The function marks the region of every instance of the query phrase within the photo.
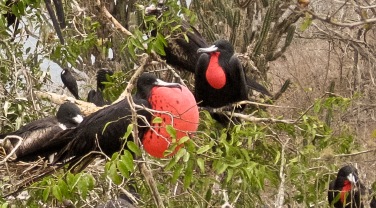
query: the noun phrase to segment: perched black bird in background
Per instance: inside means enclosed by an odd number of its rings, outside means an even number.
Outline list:
[[[53,153],[57,151],[63,146],[69,142],[65,141],[54,141],[52,144],[50,141],[56,134],[66,129],[73,128],[79,124],[83,119],[80,109],[74,104],[69,102],[66,102],[60,106],[57,112],[56,117],[50,117],[34,121],[27,124],[16,131],[0,135],[0,140],[7,153],[11,152],[18,142],[18,139],[12,138],[4,140],[5,136],[15,135],[21,137],[23,140],[20,146],[15,152],[16,160],[27,161],[35,160],[39,156],[46,157]]]
[[[65,68],[64,68],[61,73],[61,79],[63,83],[73,95],[76,99],[80,99],[79,95],[78,94],[78,89],[77,82],[73,75],[72,74],[69,69]]]
[[[80,159],[85,155],[92,151],[103,151],[106,155],[110,156],[114,153],[120,150],[123,144],[124,140],[121,139],[127,130],[128,125],[132,123],[132,115],[128,101],[125,99],[117,103],[104,108],[86,117],[83,122],[74,129],[68,130],[56,136],[58,140],[71,140],[71,142],[64,148],[60,151],[56,157],[55,163],[62,162],[68,162],[73,168]],[[133,98],[134,103],[140,105],[150,108],[151,106],[148,100],[152,89],[155,86],[178,87],[179,85],[172,83],[160,83],[153,74],[145,73],[137,80],[137,92]],[[142,115],[150,123],[152,115],[146,109],[137,109],[138,118],[137,119],[138,129],[140,138],[143,138],[144,133],[149,129],[146,125],[143,119],[138,116]],[[94,158],[87,157],[84,166]]]
[[[197,54],[197,50],[208,46],[205,40],[197,30],[186,21],[182,20],[181,25],[182,23],[181,31],[187,35],[188,43],[182,34],[176,35],[171,37],[167,39],[168,43],[167,47],[164,48],[166,55],[161,57],[166,60],[167,64],[169,64],[180,70],[187,71],[195,74],[195,69],[196,63],[199,57],[199,54]],[[156,6],[152,5],[145,8],[145,14],[158,16],[168,9],[162,4],[164,3],[160,3]],[[156,35],[156,30],[153,35]],[[171,25],[172,27],[175,25]]]
[[[365,186],[359,181],[358,172],[356,168],[350,165],[346,165],[339,170],[336,179],[330,182],[329,186],[328,195],[328,200],[330,205],[336,208],[360,208],[364,207],[362,200],[362,195],[368,194]],[[373,196],[370,205],[371,208],[376,208],[376,200]]]
[[[63,5],[61,0],[53,0],[54,2],[56,12],[55,16],[55,11],[52,9],[51,0],[45,0],[46,7],[48,12],[50,16],[55,30],[62,45],[63,43],[64,45],[64,39],[62,35],[61,29],[66,27],[65,20]],[[12,11],[11,7],[18,4],[19,0],[7,0],[5,4],[8,8],[8,12],[4,14],[7,20],[7,25],[8,27],[12,25],[14,25],[14,30],[13,39],[18,28],[19,24],[19,20],[16,15],[12,13]],[[56,14],[57,15],[58,20],[56,18]]]
[[[106,105],[111,103],[104,100],[103,94],[103,90],[105,89],[105,84],[104,86],[103,82],[107,82],[107,76],[111,76],[113,75],[113,71],[106,69],[101,69],[97,71],[96,79],[97,77],[97,90],[90,90],[88,94],[87,101],[95,104],[95,105],[100,107]]]

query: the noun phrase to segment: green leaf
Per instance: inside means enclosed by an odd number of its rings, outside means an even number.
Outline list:
[[[176,157],[174,157],[174,158],[170,160],[170,162],[166,165],[165,170],[167,171],[171,169],[173,166],[174,168],[174,166],[177,162],[178,161]]]
[[[58,185],[54,185],[52,189],[52,194],[55,196],[58,201],[62,201],[62,194],[60,189]]]
[[[300,26],[300,31],[302,31],[302,32],[306,30],[312,23],[312,16],[308,13],[306,13],[305,17],[301,25]]]
[[[164,120],[160,117],[155,117],[152,122],[152,123],[157,124],[164,122],[162,121]]]
[[[134,169],[134,163],[132,154],[127,150],[123,152],[125,153],[124,154],[121,158],[121,159],[125,164],[127,168],[129,171],[133,171]]]
[[[188,136],[183,136],[183,137],[179,139],[178,144],[179,145],[184,143],[190,139]]]
[[[172,125],[166,125],[166,130],[173,139],[176,139],[176,131]]]
[[[1,205],[1,208],[8,208],[8,204],[9,205],[6,201],[5,203]]]
[[[46,202],[50,194],[51,188],[52,187],[45,187],[45,189],[43,191],[42,198],[44,202]]]
[[[110,164],[110,167],[108,171],[108,175],[114,184],[115,183],[116,185],[120,185],[122,181],[122,179],[118,174],[117,169],[115,165],[116,164],[112,164],[111,166]]]
[[[217,166],[216,167],[216,171],[218,175],[223,173],[228,168],[228,164],[222,163],[223,162],[218,162]]]
[[[197,154],[201,154],[207,151],[211,148],[210,145],[205,145],[203,146],[197,150]]]
[[[174,173],[173,171],[173,175],[171,179],[171,183],[174,183],[172,184],[176,183],[177,180],[181,174],[182,171],[184,166],[182,165],[184,164],[177,164]]]
[[[133,124],[129,124],[127,127],[127,130],[123,137],[124,138],[128,138],[129,136],[132,132],[133,128]]]
[[[225,175],[227,175],[226,179],[226,183],[229,183],[231,180],[234,174],[234,169],[228,169],[227,174]]]
[[[126,162],[124,162],[120,160],[118,161],[117,162],[117,167],[120,172],[125,178],[129,178],[129,171],[125,163]]]
[[[127,146],[129,149],[130,150],[138,156],[141,156],[141,151],[133,141],[127,141]]]
[[[68,196],[69,192],[68,187],[64,180],[60,179],[59,179],[58,183],[60,191],[63,197],[64,195],[64,197]]]
[[[202,158],[198,158],[197,161],[198,166],[200,169],[203,174],[205,171],[205,163],[203,159]]]
[[[191,153],[187,152],[184,154],[183,161],[184,162],[186,163],[190,158],[190,154]]]
[[[75,184],[78,178],[78,176],[76,179],[75,174],[74,176],[71,172],[67,172],[66,178],[67,184],[69,187],[73,188],[73,187]]]
[[[185,170],[185,176],[183,182],[184,189],[187,189],[190,185],[192,181],[193,173],[194,162],[193,160],[189,160],[187,164],[187,168]]]
[[[180,160],[181,157],[185,155],[187,151],[183,148],[180,148],[176,154],[175,156],[175,160],[178,160],[176,161]]]

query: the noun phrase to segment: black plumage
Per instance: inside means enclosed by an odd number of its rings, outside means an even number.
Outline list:
[[[246,82],[244,72],[241,64],[238,58],[234,54],[234,49],[230,42],[226,40],[219,40],[214,43],[214,45],[207,48],[201,48],[196,52],[201,54],[196,66],[195,77],[195,96],[199,106],[216,108],[221,107],[240,101],[248,99]]]
[[[104,108],[86,117],[82,123],[74,129],[68,130],[57,136],[59,140],[66,138],[65,140],[72,140],[67,146],[60,151],[56,158],[55,163],[60,162],[67,162],[74,167],[76,162],[85,155],[92,151],[101,151],[110,156],[114,153],[120,150],[124,142],[122,138],[126,132],[129,124],[133,123],[131,114],[130,106],[127,99],[125,99],[117,103]],[[137,80],[137,93],[132,97],[135,104],[151,108],[150,104],[148,100],[150,95],[151,89],[155,86],[159,84],[155,75],[145,73]],[[145,119],[150,123],[152,115],[146,109],[137,109],[137,121],[139,136],[142,139],[145,132],[149,129],[145,123]],[[133,140],[131,134],[129,140]]]
[[[69,69],[65,68],[64,68],[61,73],[61,79],[65,87],[69,88],[68,89],[76,99],[80,99],[78,92],[78,87],[77,82],[73,75],[72,74]]]
[[[358,176],[358,172],[356,168],[350,165],[346,165],[339,170],[336,179],[330,182],[329,187],[328,194],[328,198],[329,204],[337,208],[359,208],[364,207],[362,200],[363,196],[367,194],[367,190],[365,186],[361,183]],[[371,208],[376,208],[376,201],[373,196],[370,205]]]
[[[197,61],[199,57],[199,54],[197,54],[197,50],[208,46],[205,40],[202,36],[197,29],[192,26],[186,21],[182,20],[181,25],[181,30],[182,34],[178,34],[174,35],[167,39],[167,46],[164,50],[166,55],[162,56],[166,61],[166,63],[171,65],[180,70],[187,71],[193,73],[195,72],[195,66]],[[164,3],[159,3],[157,6],[153,5],[146,7],[145,12],[146,15],[154,15],[158,16],[162,14],[167,8],[162,4]],[[184,37],[183,33],[186,34],[188,41]],[[156,36],[156,30],[151,34]],[[171,35],[169,30],[167,31],[168,35]],[[171,25],[172,28],[176,25]]]
[[[18,139],[15,138],[3,139],[7,136],[15,135],[21,137],[23,140],[21,144],[15,152],[16,160],[20,160],[27,161],[36,159],[39,156],[46,157],[55,152],[63,145],[69,143],[65,141],[56,141],[51,144],[51,139],[58,133],[66,129],[73,128],[79,124],[83,119],[79,108],[73,103],[67,102],[60,106],[57,112],[56,117],[50,117],[34,121],[27,124],[16,131],[0,135],[0,142],[1,140],[5,149],[8,154],[11,152],[18,142]]]
[[[93,103],[97,106],[102,106],[110,104],[110,102],[105,101],[104,97],[103,96],[103,91],[105,88],[105,84],[104,86],[103,82],[107,82],[107,76],[111,76],[113,75],[113,71],[106,69],[101,69],[97,71],[96,80],[97,78],[97,89],[95,90],[90,90],[88,94],[87,101]]]

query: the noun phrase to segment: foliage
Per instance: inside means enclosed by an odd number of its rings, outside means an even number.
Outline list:
[[[28,189],[30,197],[26,200],[16,200],[0,199],[0,207],[8,207],[12,204],[29,207],[50,206],[59,206],[66,200],[70,200],[76,207],[96,205],[98,201],[116,196],[118,188],[134,189],[140,199],[140,206],[151,207],[154,203],[151,191],[145,181],[145,177],[137,170],[140,163],[145,163],[151,168],[159,193],[163,199],[166,207],[218,207],[227,201],[241,207],[258,207],[272,204],[282,184],[285,204],[300,206],[321,206],[326,200],[326,188],[338,167],[333,163],[335,155],[352,153],[360,148],[351,128],[345,125],[334,126],[334,121],[351,106],[352,99],[333,95],[316,99],[309,110],[299,109],[298,113],[290,116],[297,122],[285,122],[281,112],[258,109],[256,115],[262,118],[278,118],[280,122],[245,122],[225,128],[212,119],[209,112],[201,110],[199,131],[190,139],[186,137],[171,145],[168,154],[178,145],[184,145],[173,157],[165,159],[157,159],[149,157],[135,142],[127,141],[123,151],[115,154],[104,163],[99,164],[104,168],[97,172],[90,170],[76,174],[61,171],[34,184]],[[39,1],[20,1],[10,9],[19,17],[23,16],[28,25],[41,38],[37,40],[36,48],[24,48],[24,42],[28,39],[18,30],[19,39],[11,41],[12,31],[6,26],[4,16],[0,17],[0,36],[4,41],[0,41],[0,108],[0,122],[1,132],[11,131],[32,120],[54,114],[49,102],[35,99],[32,92],[36,90],[46,90],[50,83],[49,73],[40,69],[41,57],[48,58],[64,66],[73,66],[85,72],[92,66],[91,55],[96,54],[96,65],[99,59],[110,65],[106,59],[113,48],[114,58],[121,67],[105,84],[105,93],[106,99],[113,101],[120,95],[133,72],[131,66],[137,63],[138,55],[145,52],[163,55],[169,39],[184,34],[181,29],[181,15],[194,22],[196,17],[193,11],[183,8],[175,1],[167,1],[168,10],[159,17],[151,16],[142,16],[142,20],[132,32],[133,36],[125,38],[112,30],[114,42],[99,35],[98,30],[104,30],[106,24],[93,13],[79,16],[78,20],[73,20],[72,5],[66,5],[68,18],[76,23],[77,28],[66,28],[64,32],[67,39],[66,44],[62,45],[49,36],[51,27],[44,20],[44,10]],[[248,54],[260,69],[266,74],[268,63],[282,55],[293,39],[295,30],[294,21],[278,25],[277,19],[284,13],[278,9],[288,3],[280,1],[255,1],[253,5],[240,5],[240,1],[228,2],[214,1],[216,10],[212,14],[206,7],[214,3],[193,1],[197,13],[207,38],[211,40],[218,38],[218,34],[227,37],[245,52],[248,45],[258,50]],[[245,16],[244,10],[251,8],[260,10],[263,15],[256,36],[252,36],[241,23]],[[207,27],[220,17],[231,27],[231,32],[225,33],[218,27]],[[307,17],[301,26],[301,30],[306,30],[312,23],[311,17]],[[123,138],[128,137],[132,129],[131,125]],[[139,6],[137,11],[131,11],[135,14],[142,13]],[[291,15],[290,19],[297,20],[298,16]],[[124,67],[130,58],[132,63]],[[202,10],[214,15],[205,15]],[[237,5],[237,9],[232,9],[232,5]],[[172,135],[175,130],[169,129]],[[6,7],[1,2],[1,8]]]

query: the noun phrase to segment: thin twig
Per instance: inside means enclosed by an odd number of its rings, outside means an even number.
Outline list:
[[[19,139],[18,140],[18,141],[16,145],[8,155],[1,161],[0,160],[0,164],[2,164],[6,162],[7,162],[7,161],[17,150],[21,145],[23,141],[23,138],[19,136],[15,135],[9,135],[7,136],[6,136],[2,142],[2,145],[5,145],[5,142],[11,138]]]

